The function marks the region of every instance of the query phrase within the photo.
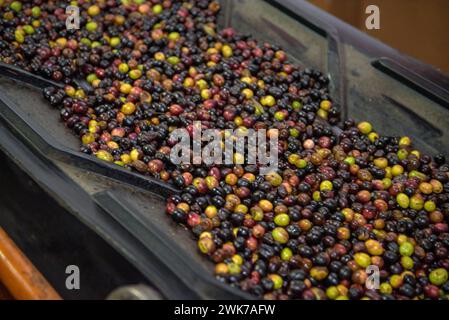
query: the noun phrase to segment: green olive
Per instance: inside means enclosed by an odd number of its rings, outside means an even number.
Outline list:
[[[282,244],[284,244],[288,242],[289,238],[288,232],[283,228],[282,227],[278,227],[274,229],[273,228],[272,235],[274,240]]]
[[[368,122],[360,122],[358,126],[359,131],[363,134],[369,134],[372,130],[372,125]]]
[[[15,1],[11,3],[10,6],[11,9],[16,12],[20,12],[22,9],[22,3],[19,1]]]
[[[410,199],[409,198],[406,194],[402,193],[399,193],[396,198],[396,200],[398,204],[400,207],[405,209],[409,207],[410,203]]]

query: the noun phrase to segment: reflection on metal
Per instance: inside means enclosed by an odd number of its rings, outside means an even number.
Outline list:
[[[162,300],[163,298],[160,293],[153,289],[147,286],[142,284],[134,285],[120,287],[115,290],[108,295],[107,300]]]

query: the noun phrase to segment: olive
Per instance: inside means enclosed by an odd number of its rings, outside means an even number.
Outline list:
[[[230,28],[220,30],[217,26],[220,5],[216,0],[187,1],[183,4],[173,1],[146,3],[142,1],[100,1],[80,2],[82,28],[76,34],[64,28],[64,12],[58,9],[61,1],[44,5],[38,0],[8,2],[0,30],[0,60],[64,84],[64,89],[44,88],[43,95],[60,114],[60,119],[80,138],[81,152],[171,184],[181,191],[167,200],[167,212],[175,222],[186,225],[197,239],[198,250],[214,262],[218,280],[260,298],[291,299],[366,299],[443,298],[448,292],[447,268],[449,238],[446,217],[449,213],[449,169],[444,155],[427,156],[414,149],[411,137],[386,137],[374,130],[374,125],[366,121],[345,120],[337,132],[333,130],[340,121],[340,111],[329,90],[329,79],[320,72],[309,68],[303,69],[289,61],[285,52],[278,46],[257,41],[249,35],[242,35]],[[202,127],[217,130],[225,138],[227,129],[235,130],[236,135],[265,128],[267,138],[278,138],[278,164],[276,169],[262,175],[259,165],[249,164],[246,145],[243,153],[237,151],[232,159],[242,160],[243,164],[211,164],[198,161],[197,154],[180,164],[171,160],[178,141],[170,135],[177,129],[186,129],[190,138],[199,120]],[[371,265],[379,266],[382,281],[379,292],[364,289],[363,282],[367,275],[364,269]],[[203,141],[193,141],[192,148],[203,147]],[[79,79],[89,85],[80,89]]]

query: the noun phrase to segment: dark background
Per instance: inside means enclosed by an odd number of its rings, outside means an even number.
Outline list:
[[[404,53],[434,66],[449,74],[449,0],[307,0],[348,23]],[[365,12],[368,5],[377,5],[380,10],[380,30],[366,30],[365,21],[368,16]]]

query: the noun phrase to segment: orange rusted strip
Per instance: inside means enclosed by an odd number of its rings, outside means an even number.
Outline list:
[[[14,299],[9,292],[5,286],[0,282],[0,300],[14,300]]]
[[[16,300],[60,300],[61,298],[58,294],[42,275],[14,243],[2,228],[0,228],[0,280]]]

